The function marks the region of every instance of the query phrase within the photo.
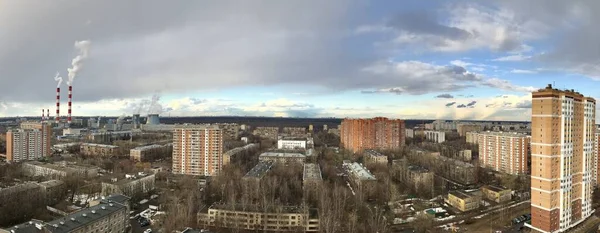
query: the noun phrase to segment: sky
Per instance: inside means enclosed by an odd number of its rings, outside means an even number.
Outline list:
[[[17,1],[0,0],[0,116],[37,116],[46,108],[54,115],[56,95],[56,72],[62,77],[61,113],[67,113],[67,84],[71,75],[74,116],[113,116],[156,113],[166,116],[208,116],[369,117],[381,116],[404,119],[491,120],[530,120],[531,92],[552,83],[559,88],[574,89],[588,96],[600,99],[600,33],[596,23],[600,21],[600,1],[592,0],[508,0],[458,1],[382,0],[298,0],[282,1],[274,0],[232,1],[95,0]]]

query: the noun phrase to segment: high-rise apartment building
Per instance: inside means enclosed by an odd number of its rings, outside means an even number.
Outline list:
[[[213,176],[218,174],[222,167],[223,163],[223,134],[221,129],[216,125],[183,125],[175,128],[173,132],[173,160],[172,169],[173,173],[178,174],[194,175]]]
[[[341,143],[343,147],[355,153],[361,152],[365,149],[397,149],[404,145],[405,141],[405,124],[403,120],[397,120],[380,117],[369,119],[344,119],[340,127],[340,133]]]
[[[600,172],[598,171],[598,167],[600,164],[600,134],[599,129],[596,129],[596,132],[594,138],[595,141],[594,146],[594,153],[595,151],[594,158],[594,163],[593,180],[593,184],[597,186],[599,185],[600,181]]]
[[[480,167],[487,167],[497,171],[515,175],[522,174],[526,174],[528,169],[527,166],[528,156],[529,152],[528,147],[530,140],[527,135],[514,133],[500,132],[486,132],[478,134],[479,156]]]
[[[52,130],[50,125],[46,123],[32,122],[24,122],[19,129],[8,130],[6,139],[7,143],[7,161],[16,162],[30,160],[34,160],[51,155],[50,142],[52,135]]]
[[[592,178],[594,166],[595,108],[595,100],[572,90],[561,90],[555,89],[549,84],[545,89],[540,89],[532,94],[532,122],[531,149],[532,153],[531,186],[531,208],[532,220],[529,226],[538,232],[564,232],[582,222],[593,213],[592,205]]]

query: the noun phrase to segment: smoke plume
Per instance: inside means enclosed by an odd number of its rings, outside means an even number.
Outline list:
[[[151,103],[148,110],[148,114],[158,114],[162,113],[163,109],[163,108],[160,102],[159,104],[160,99],[160,95],[159,94],[155,94],[152,96]]]
[[[54,80],[58,82],[57,84],[57,88],[60,87],[61,83],[62,85],[63,79],[63,78],[59,76],[61,75],[57,72],[54,78]]]
[[[90,41],[89,40],[86,40],[82,41],[76,41],[74,45],[75,48],[79,51],[79,55],[76,56],[72,61],[72,67],[67,69],[68,73],[68,79],[67,83],[69,86],[72,85],[73,81],[77,74],[80,70],[82,68],[83,62],[88,56],[89,54]]]

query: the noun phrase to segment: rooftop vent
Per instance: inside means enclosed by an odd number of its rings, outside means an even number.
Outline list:
[[[87,214],[82,214],[83,217],[87,217]]]
[[[60,224],[63,225],[66,223],[63,221],[61,221]]]
[[[28,224],[31,225],[34,223],[31,221],[29,221]]]
[[[94,210],[91,211],[92,214],[96,214],[96,211]]]
[[[112,207],[114,205],[112,203],[108,203],[110,204],[108,205]]]
[[[75,221],[75,218],[70,218],[71,221]]]
[[[106,209],[105,206],[102,206],[101,209],[104,210]]]
[[[51,225],[55,228],[58,228],[58,225],[56,224]]]

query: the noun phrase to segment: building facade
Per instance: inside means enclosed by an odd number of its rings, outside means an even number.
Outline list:
[[[482,126],[478,124],[458,124],[457,126],[457,130],[459,134],[459,136],[463,137],[466,136],[467,132],[475,132],[482,131]]]
[[[479,132],[466,132],[466,142],[472,144],[478,144],[479,142],[478,143]]]
[[[278,149],[306,149],[307,147],[307,141],[306,139],[302,140],[281,139],[280,139],[278,141]]]
[[[173,173],[178,174],[209,176],[216,176],[222,168],[223,164],[223,137],[222,130],[216,125],[183,125],[176,128],[173,132],[173,160],[172,169]]]
[[[481,201],[481,197],[480,196],[475,194],[462,191],[450,191],[448,194],[447,201],[450,205],[454,207],[463,212],[465,212],[477,209],[479,206]]]
[[[137,147],[130,150],[130,159],[137,162],[146,162],[152,159],[150,158],[152,157],[157,157],[154,155],[157,155],[162,153],[166,153],[168,150],[169,145],[149,145],[147,146]]]
[[[582,222],[592,215],[592,178],[594,162],[595,112],[595,100],[572,90],[558,90],[549,85],[545,88],[532,93],[532,135],[531,144],[532,156],[531,187],[531,208],[532,220],[529,226],[535,230],[542,232],[564,232]]]
[[[20,129],[10,130],[7,133],[6,139],[7,161],[13,162],[17,162],[30,160],[34,160],[51,155],[50,142],[52,135],[52,126],[46,123],[32,122],[24,122],[20,124]]]
[[[594,161],[594,166],[593,181],[596,186],[598,186],[600,183],[600,173],[598,170],[600,163],[600,129],[596,129],[596,132],[594,138],[595,141],[594,146],[594,150],[595,154],[594,155],[596,159]]]
[[[446,133],[442,131],[424,131],[425,135],[425,138],[430,141],[437,143],[441,143],[445,141],[445,137]]]
[[[371,163],[384,164],[384,165],[388,164],[388,157],[385,155],[377,151],[369,149],[366,149],[364,153],[366,160],[366,162]]]
[[[492,185],[488,185],[481,187],[482,196],[489,200],[493,201],[497,203],[501,203],[506,202],[511,200],[511,190],[509,189],[505,189],[497,186]]]
[[[359,153],[366,149],[398,149],[405,144],[405,124],[403,120],[397,120],[380,117],[369,119],[344,119],[340,127],[340,135],[341,145],[345,148],[355,153]]]
[[[481,167],[487,167],[497,171],[515,175],[522,174],[526,174],[528,171],[527,167],[529,150],[528,146],[530,142],[530,138],[523,134],[496,132],[486,132],[478,134],[479,156],[479,162]]]
[[[109,157],[116,156],[117,149],[119,148],[118,146],[101,144],[89,143],[82,143],[80,146],[80,153],[87,156],[94,156]]]
[[[123,178],[114,178],[109,182],[101,182],[102,191],[102,195],[105,196],[113,194],[119,194],[127,196],[133,197],[137,195],[145,194],[155,189],[155,174],[139,174],[137,175],[127,175]]]

